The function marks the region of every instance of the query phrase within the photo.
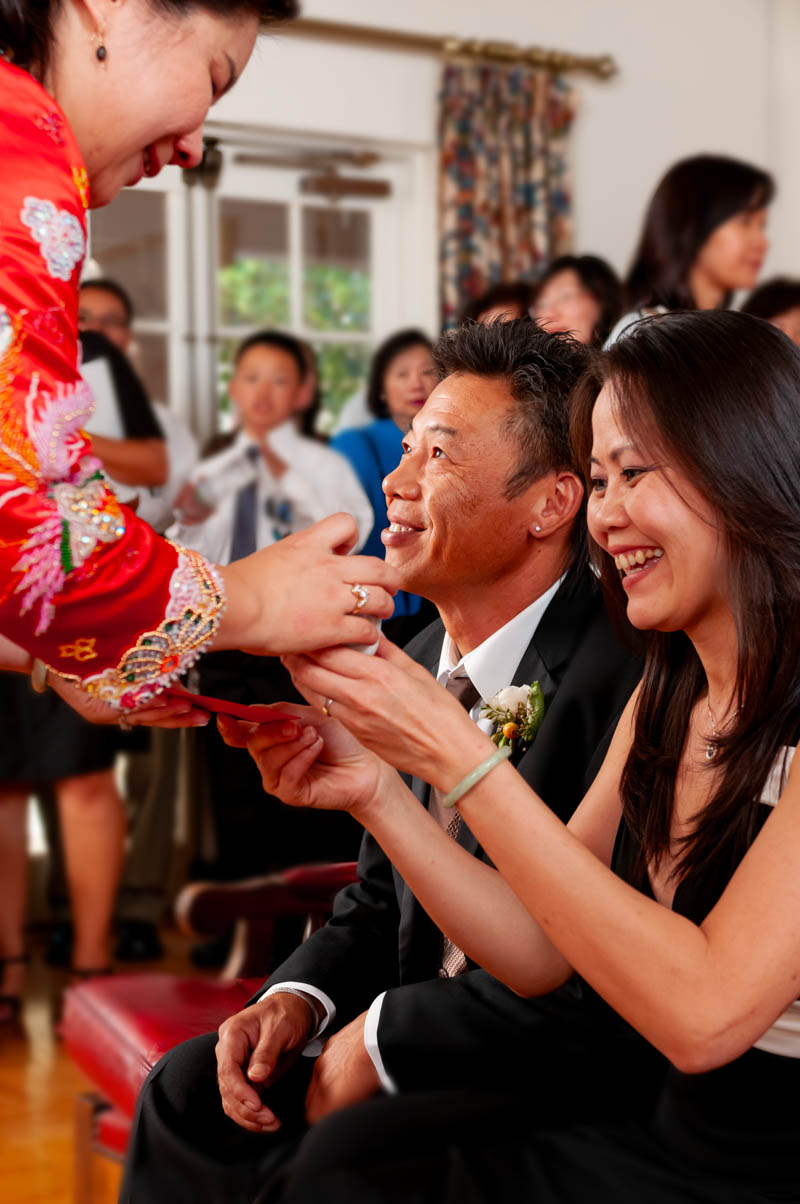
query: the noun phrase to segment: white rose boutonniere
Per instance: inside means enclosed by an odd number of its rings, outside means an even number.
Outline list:
[[[491,738],[498,747],[510,746],[513,754],[519,746],[525,747],[532,742],[543,720],[545,712],[545,702],[538,681],[534,681],[530,686],[506,686],[486,702],[480,715],[495,722],[495,730]]]

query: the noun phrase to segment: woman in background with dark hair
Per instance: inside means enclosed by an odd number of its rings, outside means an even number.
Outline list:
[[[795,343],[800,347],[800,280],[783,277],[775,277],[765,282],[753,291],[741,306],[741,312],[750,314],[768,321],[782,331]]]
[[[531,313],[539,325],[553,332],[568,332],[583,344],[601,346],[622,311],[622,289],[617,275],[606,261],[594,255],[563,255],[554,260],[539,280],[535,288]]]
[[[282,1190],[259,1199],[418,1204],[460,1200],[529,1204],[580,1204],[589,1199],[674,1204],[753,1204],[800,1200],[800,1004],[797,999],[800,958],[800,764],[795,756],[800,734],[800,352],[780,333],[760,320],[728,310],[652,317],[596,360],[573,398],[573,436],[589,487],[588,518],[597,566],[610,597],[648,641],[644,678],[619,722],[603,766],[566,828],[525,784],[449,693],[386,641],[373,659],[343,649],[285,660],[300,688],[326,698],[326,710],[297,711],[303,737],[280,745],[272,724],[246,736],[268,787],[298,806],[347,806],[372,834],[437,925],[467,955],[525,996],[548,993],[574,973],[580,976],[585,1025],[574,1024],[575,1042],[602,1041],[605,1024],[628,1023],[671,1062],[654,1112],[642,1105],[633,1119],[571,1125],[552,1118],[547,1078],[523,1083],[514,1099],[457,1091],[370,1099],[328,1117],[305,1136]],[[470,859],[387,766],[423,776],[458,810],[494,867]]]
[[[402,439],[415,415],[422,407],[437,381],[430,340],[421,330],[409,328],[397,332],[385,340],[373,353],[367,387],[366,406],[376,419],[368,426],[343,430],[332,439],[331,446],[350,461],[371,503],[375,518],[374,526],[362,549],[364,554],[382,557],[386,554],[379,534],[387,525],[386,501],[382,487],[383,480],[398,464],[402,454]],[[395,609],[392,618],[384,622],[384,631],[393,642],[402,646],[437,616],[432,604],[410,593],[399,591],[395,597]]]
[[[532,293],[532,285],[529,281],[517,280],[515,281],[504,281],[491,286],[478,296],[471,299],[465,304],[460,317],[460,323],[474,321],[486,324],[495,320],[511,320],[525,316],[529,313]]]
[[[630,309],[613,328],[606,345],[615,342],[627,327],[647,313],[678,309],[710,309],[730,306],[733,292],[754,287],[767,252],[766,211],[776,191],[772,177],[760,168],[726,156],[698,155],[675,163],[660,181],[647,209],[639,242],[625,283],[626,303]]]

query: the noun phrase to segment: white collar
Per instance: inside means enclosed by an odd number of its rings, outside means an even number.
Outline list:
[[[511,683],[524,651],[531,641],[541,619],[563,581],[563,576],[535,600],[489,636],[479,645],[456,662],[453,640],[445,633],[436,679],[441,683],[446,681],[452,671],[462,664],[484,701]]]
[[[300,437],[295,426],[294,419],[291,417],[268,433],[270,444],[281,455],[281,449],[289,449]],[[244,451],[250,447],[258,448],[259,444],[240,427],[236,432],[236,436],[231,446],[231,450]]]

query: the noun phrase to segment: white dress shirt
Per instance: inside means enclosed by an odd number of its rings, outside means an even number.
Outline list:
[[[153,401],[155,413],[164,435],[168,460],[168,478],[165,484],[159,487],[138,487],[139,501],[136,514],[159,532],[165,530],[173,521],[173,505],[185,482],[189,479],[197,464],[199,457],[197,441],[185,422],[161,402]]]
[[[457,659],[455,646],[449,635],[445,632],[436,679],[444,685],[452,672],[462,665],[481,696],[469,714],[482,730],[490,733],[493,725],[491,721],[479,717],[483,702],[511,683],[514,674],[547,608],[561,585],[561,578],[532,603],[491,635],[472,651]],[[382,1085],[387,1092],[395,1093],[397,1088],[384,1066],[377,1039],[381,1008],[385,991],[373,1001],[366,1015],[364,1038],[366,1049],[375,1067]],[[325,1016],[314,1033],[314,1039],[303,1052],[310,1056],[316,1056],[324,1043],[317,1039],[332,1022],[336,1013],[334,1001],[318,988],[306,983],[287,982],[270,987],[264,994],[274,993],[289,987],[307,993],[325,1008]],[[436,799],[432,790],[429,808],[436,818]]]
[[[371,505],[348,461],[336,451],[297,432],[292,419],[269,433],[269,446],[288,466],[280,479],[274,478],[261,454],[252,462],[247,451],[256,445],[244,431],[240,431],[229,448],[201,462],[190,478],[216,506],[208,518],[197,524],[175,523],[167,532],[167,537],[182,545],[195,549],[215,563],[228,564],[230,559],[237,494],[255,479],[257,486],[256,536],[258,549],[267,546],[285,534],[302,530],[331,514],[344,511],[352,515],[358,527],[358,549],[371,531],[374,521]],[[283,525],[266,512],[269,500],[285,506],[290,517]]]

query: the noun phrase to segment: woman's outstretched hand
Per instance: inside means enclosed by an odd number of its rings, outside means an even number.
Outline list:
[[[82,688],[66,680],[55,673],[48,671],[45,680],[46,685],[61,697],[68,705],[89,722],[100,725],[112,725],[122,721],[130,726],[158,726],[166,728],[205,726],[209,718],[208,713],[193,706],[187,693],[186,700],[160,695],[136,712],[124,712],[105,703]],[[4,636],[0,634],[0,670],[30,675],[33,669],[33,659],[30,653]]]
[[[284,720],[257,725],[225,715],[218,715],[218,726],[223,739],[232,747],[246,748],[258,766],[265,791],[276,796],[288,805],[329,810],[348,810],[357,818],[362,811],[379,801],[389,780],[397,778],[392,770],[366,749],[339,723],[316,708],[280,703],[279,710],[294,717],[291,722]]]
[[[383,636],[374,657],[346,648],[331,648],[308,656],[288,655],[282,658],[299,690],[307,697],[325,698],[332,713],[360,742],[387,763],[440,787],[450,770],[457,771],[455,781],[487,754],[488,739],[471,721],[462,707],[431,675]]]
[[[350,515],[337,514],[222,569],[228,604],[213,648],[236,648],[261,655],[308,651],[340,644],[374,644],[376,629],[367,617],[388,618],[393,612],[393,596],[400,582],[396,571],[378,558],[346,555],[357,539],[357,526]],[[365,587],[368,595],[360,610],[355,609],[360,597],[355,585]]]

